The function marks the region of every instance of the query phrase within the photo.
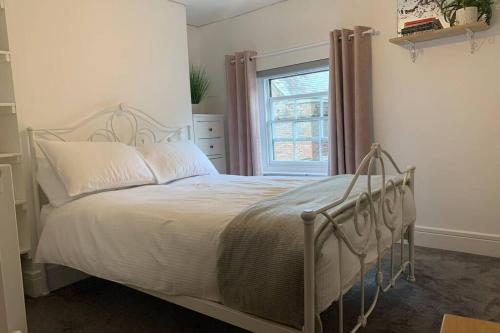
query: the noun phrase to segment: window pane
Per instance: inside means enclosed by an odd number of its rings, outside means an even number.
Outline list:
[[[272,126],[272,135],[273,139],[292,139],[293,141],[293,122],[281,122],[277,123],[273,123]]]
[[[273,147],[273,159],[276,161],[293,161],[293,142],[274,142]]]
[[[324,98],[322,99],[323,111],[323,116],[328,116],[329,108],[329,103],[328,98]]]
[[[328,140],[326,139],[321,141],[321,152],[322,156],[321,157],[321,161],[328,162],[328,155],[329,151],[328,146]]]
[[[324,118],[324,120],[322,120],[323,132],[323,138],[328,138],[329,136],[329,125],[328,118]]]
[[[273,101],[272,104],[272,119],[274,120],[293,119],[295,115],[294,114],[295,101],[293,100],[284,100],[280,101]]]
[[[318,72],[291,76],[270,80],[271,92],[271,97],[292,96],[294,95],[327,92],[329,83],[329,70]]]
[[[296,101],[297,111],[297,116],[300,118],[321,117],[321,100],[320,96],[315,98],[301,99]]]
[[[319,121],[299,121],[301,122],[296,122],[296,132],[297,138],[306,138],[319,137],[320,134]]]
[[[320,161],[320,145],[319,141],[296,141],[296,161]]]

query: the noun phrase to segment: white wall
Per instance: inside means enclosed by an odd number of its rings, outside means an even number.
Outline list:
[[[188,72],[188,57],[185,7],[166,0],[89,0],[83,1],[49,0],[40,1],[26,0],[6,0],[7,19],[12,58],[16,99],[22,126],[38,127],[67,125],[91,112],[123,102],[141,109],[172,126],[189,124],[191,117]]]
[[[190,25],[187,26],[188,46],[189,60],[190,64],[197,66],[199,66],[201,62],[201,55],[200,44],[201,46],[200,32],[198,28]]]
[[[199,28],[192,26],[188,25],[187,29],[189,61],[192,66],[201,68],[202,70],[207,68],[203,65],[201,60],[202,56],[201,43],[201,33]],[[212,104],[213,96],[205,96],[205,98],[200,102],[198,106],[193,106],[193,113],[214,113],[210,111],[213,109],[208,107]],[[222,113],[225,111],[220,108],[219,112],[214,112],[217,113]],[[211,84],[215,84],[212,81]]]
[[[500,25],[494,16],[492,29],[477,36],[480,49],[472,56],[464,36],[420,44],[424,48],[415,64],[411,63],[407,49],[389,43],[388,39],[396,35],[396,1],[356,0],[291,0],[233,19],[199,28],[198,34],[201,62],[208,70],[212,83],[209,111],[215,113],[225,112],[225,89],[223,61],[224,55],[247,49],[264,53],[329,39],[328,32],[336,28],[358,25],[370,26],[381,32],[373,38],[374,137],[403,164],[409,163],[417,165],[418,240],[421,244],[459,250],[500,256],[500,130],[500,87],[498,83],[500,76]],[[323,47],[257,61],[259,70],[315,60],[328,57],[328,47]],[[495,16],[500,14],[496,9]]]

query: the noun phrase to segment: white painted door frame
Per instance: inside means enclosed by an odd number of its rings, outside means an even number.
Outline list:
[[[0,319],[4,324],[0,324],[0,332],[11,332],[18,331],[23,333],[27,333],[27,327],[22,278],[19,247],[14,192],[12,182],[12,174],[10,165],[0,165]]]
[[[4,303],[5,297],[3,287],[2,273],[2,269],[1,252],[0,255],[0,305],[0,333],[8,333],[7,322],[7,316],[5,302]]]

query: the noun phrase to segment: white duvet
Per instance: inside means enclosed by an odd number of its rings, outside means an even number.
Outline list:
[[[303,177],[246,177],[221,175],[189,178],[166,185],[154,185],[94,194],[46,211],[36,256],[36,261],[68,266],[98,277],[170,295],[185,295],[215,301],[220,300],[216,277],[216,255],[220,234],[236,215],[255,202],[277,195],[301,185],[317,181],[319,178]],[[318,302],[321,310],[326,309],[339,295],[337,240],[331,236],[324,248],[317,267]],[[359,260],[346,249],[343,253],[342,285],[344,290],[350,287],[359,271]],[[342,186],[331,193],[343,193],[346,176],[339,176],[339,181]],[[373,260],[376,255],[376,249],[373,245],[367,260]],[[384,245],[390,246],[390,235],[387,231],[384,235]]]

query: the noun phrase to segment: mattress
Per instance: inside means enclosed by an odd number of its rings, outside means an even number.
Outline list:
[[[295,188],[319,180],[313,177],[248,177],[221,175],[188,178],[165,185],[152,185],[94,194],[76,200],[58,208],[44,207],[42,228],[36,255],[37,262],[63,265],[80,270],[94,276],[124,284],[169,295],[183,295],[218,302],[220,298],[216,276],[217,250],[221,233],[234,217],[254,203],[280,194]],[[359,259],[346,249],[342,253],[342,278],[339,280],[338,240],[332,236],[325,242],[316,270],[319,309],[323,311],[344,292],[352,286],[360,270]],[[391,234],[385,228],[382,239],[383,248],[391,247]],[[376,260],[376,241],[369,248],[368,261]],[[399,226],[403,219],[398,215]]]

